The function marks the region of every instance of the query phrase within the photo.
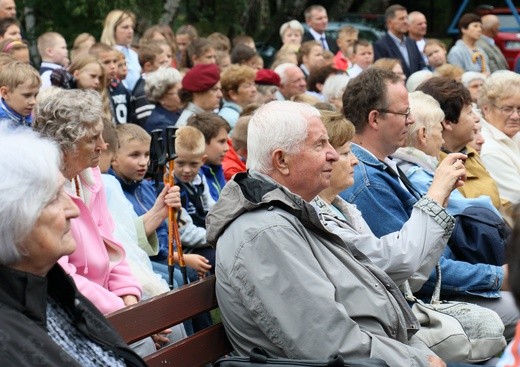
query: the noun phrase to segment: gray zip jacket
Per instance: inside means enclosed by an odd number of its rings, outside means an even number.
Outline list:
[[[409,220],[405,223],[400,231],[391,233],[378,238],[373,234],[361,213],[354,205],[347,202],[338,195],[331,204],[345,217],[341,218],[318,195],[311,203],[317,208],[320,218],[329,231],[333,232],[365,254],[374,264],[387,273],[399,287],[408,279],[412,291],[418,291],[427,280],[434,269],[442,254],[455,225],[455,220],[446,210],[431,199],[425,196],[416,202]]]
[[[275,356],[293,358],[312,359],[327,358],[338,353],[347,358],[374,357],[383,359],[391,366],[428,366],[427,356],[435,354],[413,336],[420,326],[398,288],[385,272],[372,264],[369,259],[353,246],[327,230],[321,223],[314,207],[264,175],[251,171],[238,174],[224,188],[217,203],[207,215],[207,230],[208,242],[216,245],[216,292],[224,325],[234,348],[240,355],[247,355],[253,347],[260,347]]]

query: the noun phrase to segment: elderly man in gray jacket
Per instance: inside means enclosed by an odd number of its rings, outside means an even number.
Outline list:
[[[398,288],[385,272],[373,265],[367,257],[353,246],[327,230],[320,221],[315,209],[309,203],[318,193],[329,185],[333,163],[339,156],[329,143],[326,130],[316,109],[303,104],[275,101],[261,107],[251,119],[248,135],[248,172],[236,175],[225,187],[218,202],[207,216],[208,242],[217,245],[216,290],[224,325],[235,350],[245,356],[254,347],[261,347],[273,355],[281,357],[309,359],[326,358],[338,353],[346,358],[375,357],[383,359],[391,366],[445,366],[444,362],[413,336],[419,325]]]

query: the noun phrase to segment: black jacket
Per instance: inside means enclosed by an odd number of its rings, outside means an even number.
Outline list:
[[[327,44],[331,52],[335,54],[339,51],[338,47],[336,43],[336,40],[328,36],[326,36],[326,38]],[[302,39],[302,43],[308,41],[315,41],[314,37],[312,35],[309,31],[306,30],[303,35]],[[316,41],[319,42],[321,45],[321,41]]]
[[[387,32],[384,37],[378,40],[374,45],[374,60],[377,60],[381,58],[390,58],[399,59],[401,62],[403,70],[407,78],[412,74],[417,71],[424,69],[426,65],[425,64],[422,55],[413,39],[406,37],[405,42],[409,57],[410,65],[407,65],[400,51],[393,40]]]
[[[59,345],[55,343],[47,333],[46,324],[46,317],[47,297],[51,297],[57,300],[74,315],[76,327],[85,335],[101,345],[115,352],[115,354],[125,359],[127,366],[146,366],[143,360],[129,348],[94,305],[79,293],[72,280],[59,265],[55,265],[44,278],[0,265],[0,366],[80,366],[79,362],[75,364]]]

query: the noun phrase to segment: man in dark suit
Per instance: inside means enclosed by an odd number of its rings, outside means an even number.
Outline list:
[[[424,60],[414,40],[404,36],[408,31],[408,16],[406,8],[400,5],[391,5],[385,12],[385,17],[387,29],[385,36],[377,41],[374,45],[375,60],[382,58],[392,58],[400,60],[406,77],[408,77],[415,72],[425,68]]]
[[[320,5],[312,5],[307,8],[304,13],[305,20],[308,27],[303,36],[302,41],[303,42],[315,40],[321,44],[325,50],[328,50],[336,54],[338,50],[335,40],[325,34],[328,23],[328,18],[326,9]]]

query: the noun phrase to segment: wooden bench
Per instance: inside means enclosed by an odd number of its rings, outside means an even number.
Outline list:
[[[169,327],[187,320],[200,313],[218,308],[215,292],[215,276],[211,276],[204,279],[150,299],[111,314],[107,316],[108,320],[122,336],[128,344],[152,335]],[[193,367],[204,366],[231,352],[232,347],[225,333],[223,324],[219,322],[180,341],[162,348],[144,359],[149,366],[158,366]]]

